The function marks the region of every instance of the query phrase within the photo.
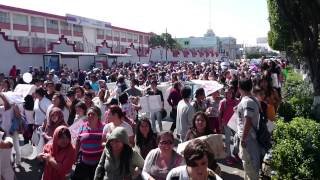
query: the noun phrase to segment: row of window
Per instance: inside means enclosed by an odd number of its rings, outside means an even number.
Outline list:
[[[43,49],[43,53],[45,50],[47,46],[48,49],[51,44],[52,43],[58,41],[53,39],[36,38],[32,38],[20,36],[17,37],[12,37],[10,38],[14,39],[18,41],[18,47],[24,49],[24,52],[32,52],[32,49],[36,49],[38,48]],[[81,50],[83,50],[83,42],[79,41],[67,41],[70,43],[75,43],[76,47],[76,49]],[[26,49],[27,48],[29,49]]]
[[[116,41],[120,40],[125,39],[138,42],[142,42],[148,45],[149,37],[145,36],[144,39],[142,35],[118,31],[114,30],[114,31],[110,30],[98,29],[96,31],[97,33],[97,37],[104,39],[106,35],[106,37],[113,37],[113,40],[117,40]],[[44,28],[46,22],[46,25],[47,29],[51,29],[58,30],[59,28],[59,22],[60,24],[60,29],[63,31],[71,31],[72,29],[72,25],[64,21],[60,21],[52,19],[47,19],[40,17],[35,17],[31,16],[30,20],[31,26],[37,27]],[[28,17],[27,15],[17,14],[12,14],[12,16],[13,24],[22,25],[28,25]],[[0,11],[0,23],[10,23],[10,15],[8,12],[4,12]],[[83,31],[82,26],[78,25],[73,25],[73,31],[77,33],[82,33]]]
[[[41,17],[35,17],[31,16],[30,21],[31,26],[39,27],[43,27],[44,29],[45,22],[48,29],[54,29],[58,30],[59,28],[59,22],[58,20],[50,19],[45,19]],[[20,14],[12,14],[12,18],[13,24],[22,25],[27,25],[29,24],[28,20],[28,16]],[[0,23],[10,23],[10,15],[8,12],[4,12],[0,11]],[[72,28],[71,25],[66,22],[62,21],[60,21],[60,26],[61,30],[64,30],[71,31]],[[82,32],[82,26],[77,25],[73,25],[73,28],[75,32]]]

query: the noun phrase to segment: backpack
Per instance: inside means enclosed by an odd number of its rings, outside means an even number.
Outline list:
[[[253,126],[252,126],[255,131],[257,136],[257,140],[261,147],[262,147],[267,151],[272,148],[271,138],[271,134],[268,130],[267,125],[268,120],[266,116],[266,115],[261,108],[260,104],[255,98],[251,97],[250,98],[256,102],[259,108],[259,118],[258,129],[257,129]]]

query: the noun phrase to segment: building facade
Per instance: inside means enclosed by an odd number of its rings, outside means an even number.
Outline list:
[[[28,53],[44,53],[51,50],[50,44],[59,40],[62,35],[67,38],[69,43],[76,45],[76,51],[83,52],[96,52],[96,46],[100,45],[105,40],[115,53],[120,53],[125,52],[127,47],[130,45],[144,49],[148,48],[148,41],[152,34],[120,27],[112,26],[111,23],[68,14],[65,16],[61,16],[19,8],[2,5],[0,5],[0,29],[11,39],[18,40],[18,47],[21,52]]]
[[[207,33],[202,37],[196,37],[182,38],[178,38],[176,39],[177,41],[183,48],[192,49],[207,48],[211,48],[217,51],[219,50],[219,37],[215,36],[214,32],[210,29],[209,29]]]
[[[235,59],[236,57],[237,46],[236,45],[236,39],[232,37],[220,37],[216,36],[212,29],[209,29],[203,37],[196,37],[182,38],[178,38],[176,39],[179,44],[184,48],[193,49],[213,49],[221,55],[230,59]]]

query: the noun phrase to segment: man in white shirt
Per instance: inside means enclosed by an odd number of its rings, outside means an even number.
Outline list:
[[[237,133],[239,136],[241,144],[239,148],[239,155],[242,160],[245,174],[245,179],[255,180],[259,180],[259,173],[260,163],[261,149],[259,144],[257,140],[255,129],[258,129],[259,117],[259,105],[257,100],[255,100],[251,93],[252,87],[252,83],[251,79],[239,79],[239,90],[242,98],[240,103],[238,104],[236,114],[237,112],[237,127],[238,131]]]
[[[39,127],[40,126],[42,125],[46,118],[46,112],[48,108],[51,104],[51,101],[45,97],[46,92],[45,91],[43,88],[37,88],[35,92],[36,98],[35,102],[34,103],[35,121],[35,125]]]
[[[181,95],[182,99],[178,104],[177,109],[177,114],[176,123],[177,135],[179,135],[182,143],[185,139],[185,137],[187,133],[188,129],[192,127],[192,121],[194,113],[194,109],[190,102],[192,93],[192,91],[190,87],[183,87],[181,91]]]

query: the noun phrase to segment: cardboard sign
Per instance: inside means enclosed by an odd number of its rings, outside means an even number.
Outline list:
[[[227,126],[233,130],[233,131],[237,132],[237,114],[235,111],[232,116],[228,122]]]
[[[162,107],[162,103],[161,100],[160,95],[153,95],[149,96],[145,96],[140,98],[140,104],[142,108],[141,112],[155,112],[160,111]]]
[[[3,92],[3,94],[7,100],[10,104],[20,104],[24,103],[24,99],[23,96],[18,93],[10,91],[8,92]],[[4,104],[3,103],[2,99],[0,97],[0,105]]]
[[[32,95],[35,91],[36,90],[36,86],[35,85],[25,84],[18,84],[14,90],[14,92],[23,96],[24,97],[28,95]]]
[[[71,140],[72,144],[76,144],[76,141],[79,130],[82,125],[84,121],[81,119],[79,119],[79,120],[70,126],[69,128],[71,135]]]

